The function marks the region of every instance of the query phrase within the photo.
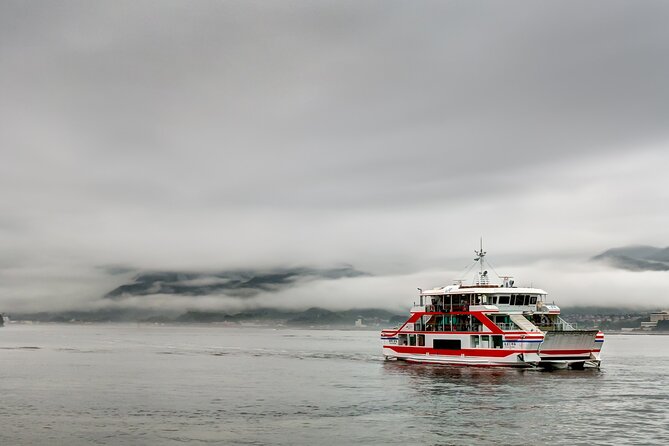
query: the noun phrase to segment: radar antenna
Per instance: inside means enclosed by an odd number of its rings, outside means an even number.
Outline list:
[[[476,255],[474,261],[476,261],[480,262],[480,269],[482,273],[483,271],[483,264],[484,258],[487,253],[486,251],[483,251],[482,240],[482,236],[480,239],[480,250],[476,250],[474,251]]]
[[[480,239],[480,249],[475,251],[476,256],[474,260],[475,262],[479,262],[480,267],[479,276],[477,281],[477,285],[489,285],[489,280],[487,272],[488,271],[484,271],[484,258],[487,252],[483,250],[482,237]]]

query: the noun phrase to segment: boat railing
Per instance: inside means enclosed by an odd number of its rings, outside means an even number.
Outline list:
[[[559,317],[558,322],[551,324],[543,324],[539,325],[539,328],[545,331],[573,331],[578,329],[576,324],[569,323],[560,318]]]
[[[438,305],[440,304],[434,305],[429,305],[419,306],[413,305],[411,312],[441,313],[460,312],[469,312],[469,305]]]
[[[559,324],[562,325],[564,327],[563,330],[576,330],[577,328],[577,324],[574,323],[574,324],[568,322],[559,317],[558,316]]]
[[[514,331],[518,330],[518,328],[515,324],[511,323],[496,323],[497,327],[504,331]]]
[[[454,324],[446,323],[421,323],[420,321],[416,321],[413,326],[413,331],[420,332],[484,332],[484,326],[480,324],[458,323]]]

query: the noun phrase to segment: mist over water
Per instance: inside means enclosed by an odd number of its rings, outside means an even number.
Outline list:
[[[95,325],[13,325],[0,329],[0,420],[0,444],[71,445],[106,444],[122,445],[205,444],[530,444],[663,444],[669,433],[669,396],[663,383],[669,366],[669,350],[665,336],[610,335],[605,342],[602,370],[548,372],[413,365],[382,360],[377,331],[300,330],[203,326]]]

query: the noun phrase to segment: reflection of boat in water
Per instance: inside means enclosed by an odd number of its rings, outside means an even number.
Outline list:
[[[428,290],[420,290],[418,305],[414,305],[407,321],[398,328],[382,330],[381,335],[384,356],[388,359],[396,359],[410,362],[455,365],[566,368],[580,369],[587,365],[599,367],[604,334],[597,330],[579,330],[561,318],[559,306],[547,303],[547,293],[539,288],[516,287],[511,277],[502,277],[502,284],[491,284],[488,274],[484,269],[485,252],[481,248],[475,260],[481,266],[473,285],[465,285],[460,281],[454,285]]]

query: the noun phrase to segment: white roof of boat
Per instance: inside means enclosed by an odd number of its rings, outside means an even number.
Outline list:
[[[519,287],[481,286],[483,287],[472,286],[466,286],[452,285],[448,286],[426,290],[422,290],[420,294],[425,295],[462,294],[538,294],[547,295],[546,291],[537,288]]]

